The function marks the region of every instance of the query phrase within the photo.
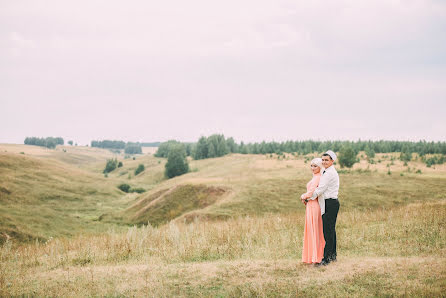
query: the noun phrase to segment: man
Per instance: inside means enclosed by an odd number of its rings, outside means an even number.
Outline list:
[[[336,247],[336,231],[335,229],[337,216],[340,205],[338,200],[339,184],[339,176],[333,165],[337,158],[336,154],[330,150],[322,155],[322,164],[325,169],[323,173],[318,186],[310,199],[315,200],[313,199],[320,198],[317,200],[325,200],[325,212],[322,216],[324,237],[326,242],[324,250],[324,257],[320,265],[327,265],[331,262],[336,261],[337,254]]]

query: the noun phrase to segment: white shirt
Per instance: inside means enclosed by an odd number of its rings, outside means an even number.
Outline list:
[[[325,169],[325,171],[322,175],[320,180],[319,185],[313,193],[312,197],[309,199],[313,200],[317,198],[320,204],[321,209],[321,213],[324,214],[325,212],[325,199],[338,198],[339,186],[339,176],[334,166],[330,166],[329,168]]]

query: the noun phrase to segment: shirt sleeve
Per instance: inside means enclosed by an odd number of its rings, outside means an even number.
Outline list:
[[[326,191],[329,185],[329,183],[331,179],[330,175],[324,175],[326,176],[322,176],[320,180],[319,185],[314,191],[310,199],[313,200],[320,196],[322,194]]]

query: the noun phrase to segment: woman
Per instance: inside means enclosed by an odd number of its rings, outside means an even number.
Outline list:
[[[324,168],[322,165],[322,158],[316,158],[311,161],[311,169],[313,173],[313,178],[307,183],[307,192],[301,195],[301,200],[306,206],[305,226],[304,233],[304,239],[302,255],[302,262],[307,263],[313,263],[317,264],[320,263],[323,257],[325,242],[323,234],[323,227],[321,209],[318,199],[312,200],[309,199],[318,185]]]

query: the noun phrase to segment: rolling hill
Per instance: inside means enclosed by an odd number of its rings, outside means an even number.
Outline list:
[[[190,222],[197,218],[209,220],[219,220],[249,215],[303,213],[304,209],[296,198],[304,191],[306,183],[311,177],[308,168],[308,157],[289,155],[282,157],[274,155],[245,155],[235,154],[213,159],[190,161],[191,173],[168,180],[163,176],[165,159],[156,158],[149,154],[139,155],[134,159],[99,148],[60,146],[55,150],[34,146],[18,145],[0,145],[0,187],[1,215],[0,228],[2,242],[9,236],[20,240],[45,239],[57,236],[102,231],[112,226],[153,224],[157,226],[173,220]],[[340,196],[343,210],[366,210],[380,208],[389,208],[413,202],[430,201],[445,197],[444,166],[430,169],[415,161],[406,167],[391,155],[382,155],[378,164],[370,165],[363,161],[350,171],[340,171],[341,179]],[[102,173],[106,159],[115,157],[122,161],[124,166],[113,171],[105,177]],[[127,183],[134,187],[144,188],[147,192],[140,194],[126,194],[116,188],[120,183]],[[134,171],[141,162],[147,169],[135,177]],[[415,173],[418,168],[423,168],[423,174]],[[393,175],[386,174],[388,169],[393,169]],[[387,166],[391,160],[393,165],[388,168]]]

